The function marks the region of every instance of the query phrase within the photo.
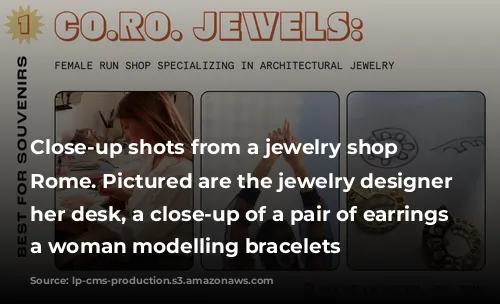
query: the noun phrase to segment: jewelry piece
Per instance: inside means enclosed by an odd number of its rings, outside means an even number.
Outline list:
[[[423,233],[423,244],[427,259],[432,268],[444,270],[465,270],[474,268],[478,264],[481,259],[482,240],[476,227],[469,221],[454,217],[448,212],[449,218],[447,222],[438,222],[433,226],[425,225]],[[468,252],[463,255],[458,256],[453,254],[448,251],[449,242],[446,237],[448,233],[459,236],[466,240],[469,248]],[[443,205],[437,211],[449,210]]]
[[[381,208],[389,208],[393,210],[403,210],[406,204],[405,202],[405,198],[402,192],[396,189],[381,189],[377,188],[371,189],[365,189],[358,185],[355,185],[348,194],[348,201],[353,205],[357,206],[358,210],[355,216],[357,222],[361,228],[367,231],[377,233],[382,233],[390,231],[397,227],[400,222],[395,219],[391,219],[387,221],[366,221],[364,218],[364,213],[369,210],[375,210]]]

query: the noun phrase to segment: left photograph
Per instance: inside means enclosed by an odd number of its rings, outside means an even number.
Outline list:
[[[75,210],[92,210],[98,213],[111,207],[126,219],[124,223],[116,221],[76,221],[69,216],[55,224],[55,241],[61,244],[65,242],[76,244],[95,244],[95,248],[90,247],[75,254],[55,254],[55,265],[61,270],[187,270],[192,268],[194,256],[186,254],[151,253],[147,245],[141,253],[131,254],[129,249],[120,254],[104,252],[102,244],[122,244],[127,247],[138,242],[151,243],[192,242],[194,235],[194,222],[151,221],[147,214],[166,207],[170,210],[193,210],[194,190],[185,188],[161,186],[150,188],[136,184],[126,188],[103,182],[103,177],[112,174],[118,177],[165,178],[173,177],[178,178],[192,176],[194,165],[190,147],[193,136],[193,96],[188,92],[163,92],[147,91],[125,92],[64,92],[55,95],[55,141],[59,143],[83,143],[88,148],[104,143],[113,143],[123,148],[121,154],[112,156],[96,152],[94,148],[87,149],[84,155],[56,155],[54,171],[56,177],[89,177],[94,186],[90,189],[57,189],[55,193],[55,209],[66,210],[65,214],[69,215]],[[184,153],[174,154],[165,153],[139,154],[129,152],[129,145],[134,143],[159,144],[183,144]],[[145,215],[143,221],[135,221],[130,217],[137,209]]]

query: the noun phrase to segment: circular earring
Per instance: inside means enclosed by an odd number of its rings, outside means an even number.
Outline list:
[[[364,217],[364,213],[369,210],[375,210],[379,208],[388,208],[394,210],[403,210],[406,205],[406,200],[402,191],[395,189],[378,189],[380,188],[368,189],[363,188],[359,185],[355,185],[348,194],[348,201],[350,204],[358,207],[358,211],[355,216],[356,221],[361,228],[369,232],[378,233],[382,233],[390,231],[396,228],[400,222],[395,219],[391,219],[387,221],[366,221]]]
[[[481,254],[482,240],[476,227],[469,221],[460,218],[452,217],[449,213],[449,220],[445,222],[439,222],[432,226],[426,225],[423,232],[422,242],[428,263],[432,268],[444,270],[468,270],[473,268],[481,261]],[[468,246],[468,250],[465,254],[459,255],[453,254],[449,249],[450,241],[447,237],[452,235],[465,239]],[[437,210],[447,210],[446,206],[442,206]]]

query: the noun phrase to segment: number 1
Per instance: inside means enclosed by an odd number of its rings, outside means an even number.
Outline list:
[[[27,14],[19,17],[18,18],[18,24],[20,28],[20,34],[25,35],[31,34],[30,33],[30,16]]]

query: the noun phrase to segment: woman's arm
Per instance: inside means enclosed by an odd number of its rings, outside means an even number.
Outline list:
[[[300,222],[299,224],[300,234],[302,239],[306,238],[312,242],[322,242],[327,239],[330,243],[334,241],[333,232],[331,228],[331,222],[330,224],[331,214],[326,221],[316,221]],[[322,210],[328,210],[329,208],[321,196],[320,196],[315,188],[303,188],[300,192],[304,210],[317,210],[317,206],[320,205]],[[305,255],[305,265],[307,269],[331,269],[333,258],[332,254],[328,254],[323,252],[318,254],[310,253]],[[296,177],[303,179],[308,177],[307,169],[302,165],[293,169]]]
[[[249,210],[253,210],[261,192],[260,190],[254,187],[247,187],[239,192],[227,207],[228,210],[237,210],[240,216],[240,220],[226,227],[225,238],[225,242],[236,242],[238,245],[238,253],[236,257],[230,258],[225,258],[225,269],[244,270],[249,270],[254,268],[254,264],[253,255],[246,253],[246,241],[250,236],[250,227],[251,223],[245,220],[245,215]],[[259,180],[267,176],[269,173],[276,160],[275,158],[269,158],[265,159],[262,159],[253,171],[252,176],[258,178]]]
[[[307,223],[301,222],[299,224],[299,230],[302,239],[306,238],[313,242],[322,242],[326,240],[333,242],[333,233],[329,222],[319,221],[308,221]],[[324,201],[319,195],[315,188],[306,187],[306,188],[301,189],[301,196],[304,210],[317,210],[317,206],[320,205],[323,210],[328,210],[328,207]],[[305,265],[307,269],[327,269],[331,268],[333,259],[332,254],[323,253],[317,254],[310,253],[305,255]],[[297,154],[285,154],[284,157],[293,171],[295,176],[301,179],[308,178],[308,173],[304,161],[302,152]],[[293,143],[297,144],[298,140],[292,135],[290,124],[286,121],[284,126],[285,132],[285,140],[288,144]]]
[[[240,220],[231,224],[231,225],[226,226],[225,236],[224,234],[225,243],[235,242],[238,247],[238,254],[234,257],[224,257],[224,269],[241,270],[250,270],[254,269],[253,255],[246,253],[246,239],[250,237],[249,229],[250,223],[241,218],[244,217],[246,212],[253,209],[260,194],[260,190],[255,188],[246,188],[248,189],[243,189],[235,196],[226,209],[227,210],[236,210],[240,213]]]

